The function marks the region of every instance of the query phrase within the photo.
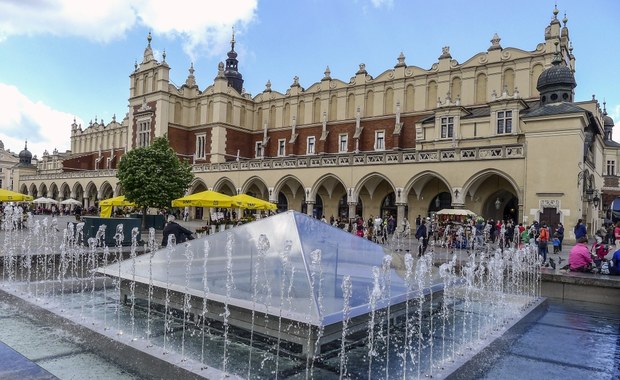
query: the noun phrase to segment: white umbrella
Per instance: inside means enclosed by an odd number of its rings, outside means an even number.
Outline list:
[[[56,204],[59,202],[53,199],[44,197],[41,197],[34,200],[33,203],[38,204]]]
[[[65,205],[80,205],[81,207],[82,203],[80,201],[70,198],[68,199],[66,199],[60,202],[60,204]]]
[[[475,217],[476,215],[475,213],[469,210],[465,209],[442,209],[435,214],[440,215],[454,215],[467,216],[471,216]]]

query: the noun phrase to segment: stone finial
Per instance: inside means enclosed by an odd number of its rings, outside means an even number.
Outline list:
[[[488,49],[488,51],[499,50],[503,49],[502,48],[500,44],[501,38],[497,35],[499,34],[495,33],[490,41],[491,42],[491,46]]]
[[[264,92],[269,92],[273,91],[271,89],[272,84],[271,84],[270,80],[268,80],[265,86],[265,88]]]
[[[450,59],[452,58],[450,52],[450,48],[449,46],[445,46],[443,47],[442,48],[442,53],[439,59]]]
[[[152,60],[154,60],[153,51],[151,47],[151,42],[152,38],[151,33],[150,31],[147,38],[148,43],[146,48],[145,49],[144,53],[143,62],[148,62]]]
[[[162,55],[162,62],[165,62],[166,58],[166,51],[164,48]]]
[[[188,70],[189,72],[189,74],[187,78],[185,83],[188,87],[192,87],[196,86],[196,83],[194,74],[195,70],[194,69],[193,62],[191,62],[190,67]]]
[[[359,69],[356,73],[356,75],[365,74],[367,74],[367,72],[365,68],[365,63],[360,63],[359,65]]]
[[[138,65],[137,60],[136,58],[134,65],[134,68],[136,72],[138,69]]]
[[[323,76],[322,81],[329,80],[331,80],[331,72],[329,68],[329,66],[327,66],[324,73],[324,78]]]
[[[291,86],[290,86],[291,88],[296,87],[300,87],[299,81],[299,77],[298,76],[294,76],[293,78],[293,82]]]
[[[395,66],[395,68],[400,67],[405,67],[406,65],[405,61],[405,57],[402,51],[401,50],[400,54],[397,59],[397,63]]]
[[[116,116],[117,115],[113,114],[112,121],[114,123],[116,123]]]
[[[225,70],[225,66],[223,62],[219,62],[218,65],[218,73],[216,77],[216,79],[221,78],[225,78],[224,72]]]
[[[562,21],[564,25],[564,27],[566,27],[568,20],[567,15],[566,17],[566,13],[564,13],[564,17]]]

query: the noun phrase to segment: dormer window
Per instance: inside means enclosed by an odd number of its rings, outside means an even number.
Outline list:
[[[511,134],[513,131],[512,124],[513,126],[513,111],[510,110],[506,111],[497,111],[497,134]]]
[[[315,138],[314,136],[310,136],[308,137],[307,138],[307,149],[306,151],[308,155],[316,154],[315,153]]]
[[[205,159],[206,155],[206,134],[200,134],[196,136],[196,143],[195,158],[198,159]]]
[[[449,138],[453,138],[454,136],[454,124],[455,118],[452,116],[447,116],[445,117],[441,117],[440,122],[440,127],[441,129],[440,136],[442,139]]]
[[[286,155],[286,151],[285,146],[286,148],[286,143],[285,139],[279,139],[278,142],[278,157],[283,157]]]
[[[385,149],[385,131],[376,131],[375,134],[375,147],[374,145],[375,150],[380,151],[381,151]]]
[[[257,141],[255,147],[255,157],[258,158],[263,158],[263,146],[262,141]]]
[[[344,153],[348,151],[348,134],[340,134],[339,137],[339,153]]]

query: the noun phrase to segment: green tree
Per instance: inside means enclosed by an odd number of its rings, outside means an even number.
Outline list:
[[[124,192],[126,199],[136,204],[143,212],[142,228],[145,229],[146,211],[148,207],[161,208],[170,207],[172,200],[183,196],[187,188],[194,177],[189,162],[180,160],[169,144],[166,136],[155,138],[150,146],[134,149],[123,155],[118,168],[117,176]]]

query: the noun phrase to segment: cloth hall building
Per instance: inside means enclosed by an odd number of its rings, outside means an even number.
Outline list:
[[[574,100],[575,62],[566,17],[559,21],[557,7],[549,24],[540,26],[541,42],[529,50],[501,46],[499,35],[492,36],[488,49],[460,63],[451,56],[449,47],[443,47],[436,63],[427,69],[407,64],[405,55],[395,56],[395,65],[373,77],[363,63],[349,80],[332,78],[329,68],[309,88],[302,88],[296,76],[287,90],[279,92],[268,82],[263,92],[253,96],[244,91],[240,64],[233,39],[225,63],[220,63],[212,84],[198,85],[191,65],[185,83],[178,88],[169,79],[170,65],[154,58],[150,34],[142,60],[130,71],[129,111],[123,119],[71,126],[71,152],[46,154],[32,167],[25,167],[15,173],[15,190],[36,196],[47,196],[60,200],[71,197],[82,201],[85,208],[122,193],[115,173],[123,153],[148,144],[157,136],[167,135],[171,145],[181,158],[192,160],[195,178],[187,194],[211,189],[230,195],[246,193],[277,203],[280,210],[293,209],[317,216],[351,217],[390,214],[411,220],[445,208],[465,208],[487,218],[504,218],[526,223],[539,220],[571,226],[582,218],[591,230],[600,222],[603,206],[620,193],[615,165],[620,156],[620,145],[611,140],[613,121],[595,98],[580,101]],[[207,218],[206,210],[192,209],[192,217]]]

